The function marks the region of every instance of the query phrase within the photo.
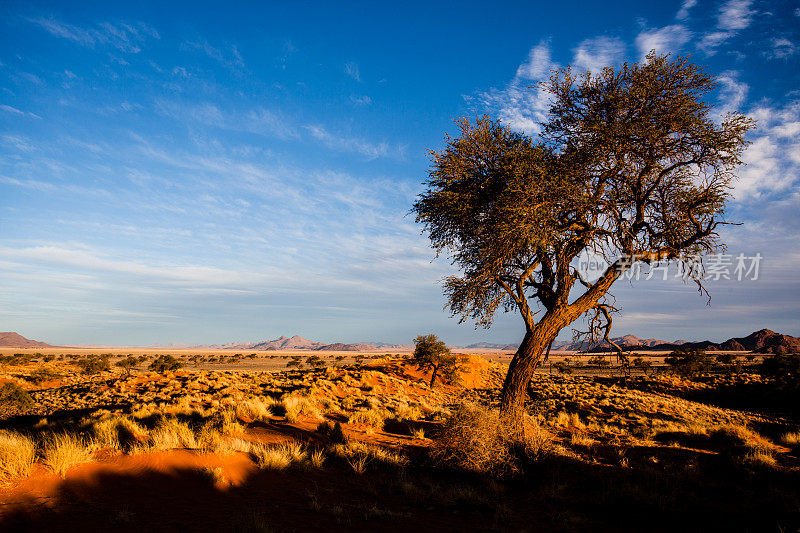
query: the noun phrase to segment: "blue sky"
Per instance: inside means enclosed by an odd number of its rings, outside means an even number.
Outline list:
[[[758,121],[730,210],[731,218],[745,224],[724,230],[730,253],[763,254],[758,281],[711,281],[712,305],[679,280],[619,283],[614,292],[623,311],[615,331],[649,337],[719,340],[765,327],[800,335],[800,143],[800,2],[686,1],[681,2],[437,3],[319,3],[201,4],[3,2],[0,14],[0,329],[55,343],[133,343],[254,341],[292,333],[319,340],[407,342],[416,334],[433,331],[455,345],[479,341],[515,342],[522,336],[522,321],[512,314],[500,316],[491,330],[477,330],[448,316],[437,280],[451,272],[447,260],[436,260],[408,211],[427,173],[427,150],[440,148],[454,118],[487,113],[533,135],[547,101],[529,86],[559,65],[591,70],[640,57],[650,49],[688,54],[722,78],[714,102],[720,114],[730,109],[745,112]]]

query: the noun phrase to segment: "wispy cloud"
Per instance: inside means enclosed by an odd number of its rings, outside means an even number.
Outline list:
[[[403,159],[405,150],[402,146],[392,147],[389,143],[385,142],[376,143],[344,134],[334,134],[330,132],[324,127],[320,125],[307,125],[305,128],[313,138],[321,142],[329,148],[340,151],[357,153],[372,159],[380,157],[393,157]]]
[[[510,127],[518,131],[535,134],[540,131],[539,124],[545,117],[549,104],[549,95],[538,86],[537,82],[547,78],[552,70],[558,68],[558,64],[552,61],[549,41],[543,40],[531,49],[526,60],[518,68],[514,77],[504,89],[493,88],[477,96],[482,105]]]
[[[41,27],[54,36],[72,41],[82,46],[93,48],[97,46],[109,46],[127,53],[137,53],[141,50],[141,46],[149,39],[159,39],[160,35],[153,27],[142,22],[130,23],[117,23],[103,22],[93,27],[82,27],[62,22],[52,18],[32,18],[30,22]]]
[[[12,106],[7,105],[3,104],[0,104],[0,110],[7,113],[11,113],[13,115],[23,116],[35,118],[42,118],[37,115],[33,113],[29,112],[23,111]]]
[[[784,59],[794,55],[798,49],[798,45],[785,37],[777,37],[771,39],[771,49],[764,51],[764,56],[775,59]]]
[[[646,56],[650,51],[654,50],[658,53],[675,53],[681,50],[684,45],[691,39],[692,33],[684,25],[676,24],[654,29],[650,29],[644,30],[637,35],[635,42],[640,58]]]
[[[182,44],[182,49],[201,51],[208,57],[212,59],[228,69],[233,70],[244,68],[245,65],[244,60],[236,45],[227,45],[223,47],[217,47],[212,45],[206,40],[200,41],[188,41]]]
[[[350,77],[356,81],[361,81],[361,78],[358,64],[354,62],[349,62],[345,64],[345,73]]]
[[[727,0],[721,6],[718,12],[716,30],[706,33],[698,44],[698,48],[710,56],[715,54],[719,46],[733,36],[750,25],[752,17],[755,13],[751,8],[752,4],[752,0]]]
[[[621,61],[625,57],[626,45],[619,37],[610,37],[602,36],[582,41],[574,50],[573,65],[581,69],[587,70],[596,73],[607,66],[612,66]]]
[[[680,20],[684,20],[689,18],[689,11],[697,4],[697,0],[683,0],[680,8],[676,15],[676,19]]]

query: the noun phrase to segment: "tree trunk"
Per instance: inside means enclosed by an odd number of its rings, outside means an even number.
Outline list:
[[[433,388],[437,374],[438,370],[438,366],[434,366],[433,369],[430,384],[430,388]]]
[[[524,338],[510,364],[502,392],[500,413],[501,419],[513,436],[521,438],[524,434],[524,405],[527,398],[527,389],[535,371],[541,364],[544,351],[558,333],[558,329],[544,327],[540,324],[532,330],[528,330]]]

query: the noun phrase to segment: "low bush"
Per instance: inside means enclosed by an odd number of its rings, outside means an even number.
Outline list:
[[[31,408],[35,403],[28,392],[17,384],[13,382],[5,382],[0,388],[0,416],[11,416],[22,413]]]
[[[178,360],[170,355],[160,355],[148,365],[148,370],[160,373],[178,370],[184,365]]]
[[[435,440],[431,452],[432,459],[442,465],[464,470],[501,476],[511,475],[520,473],[528,459],[538,459],[550,453],[551,447],[551,438],[548,432],[532,421],[527,421],[525,440],[519,441],[512,436],[501,422],[498,413],[481,405],[465,403],[457,407],[445,421],[442,430]]]

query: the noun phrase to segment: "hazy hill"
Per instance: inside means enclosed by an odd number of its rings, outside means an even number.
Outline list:
[[[0,347],[31,348],[44,348],[51,347],[51,345],[43,342],[28,339],[15,332],[0,332]]]

